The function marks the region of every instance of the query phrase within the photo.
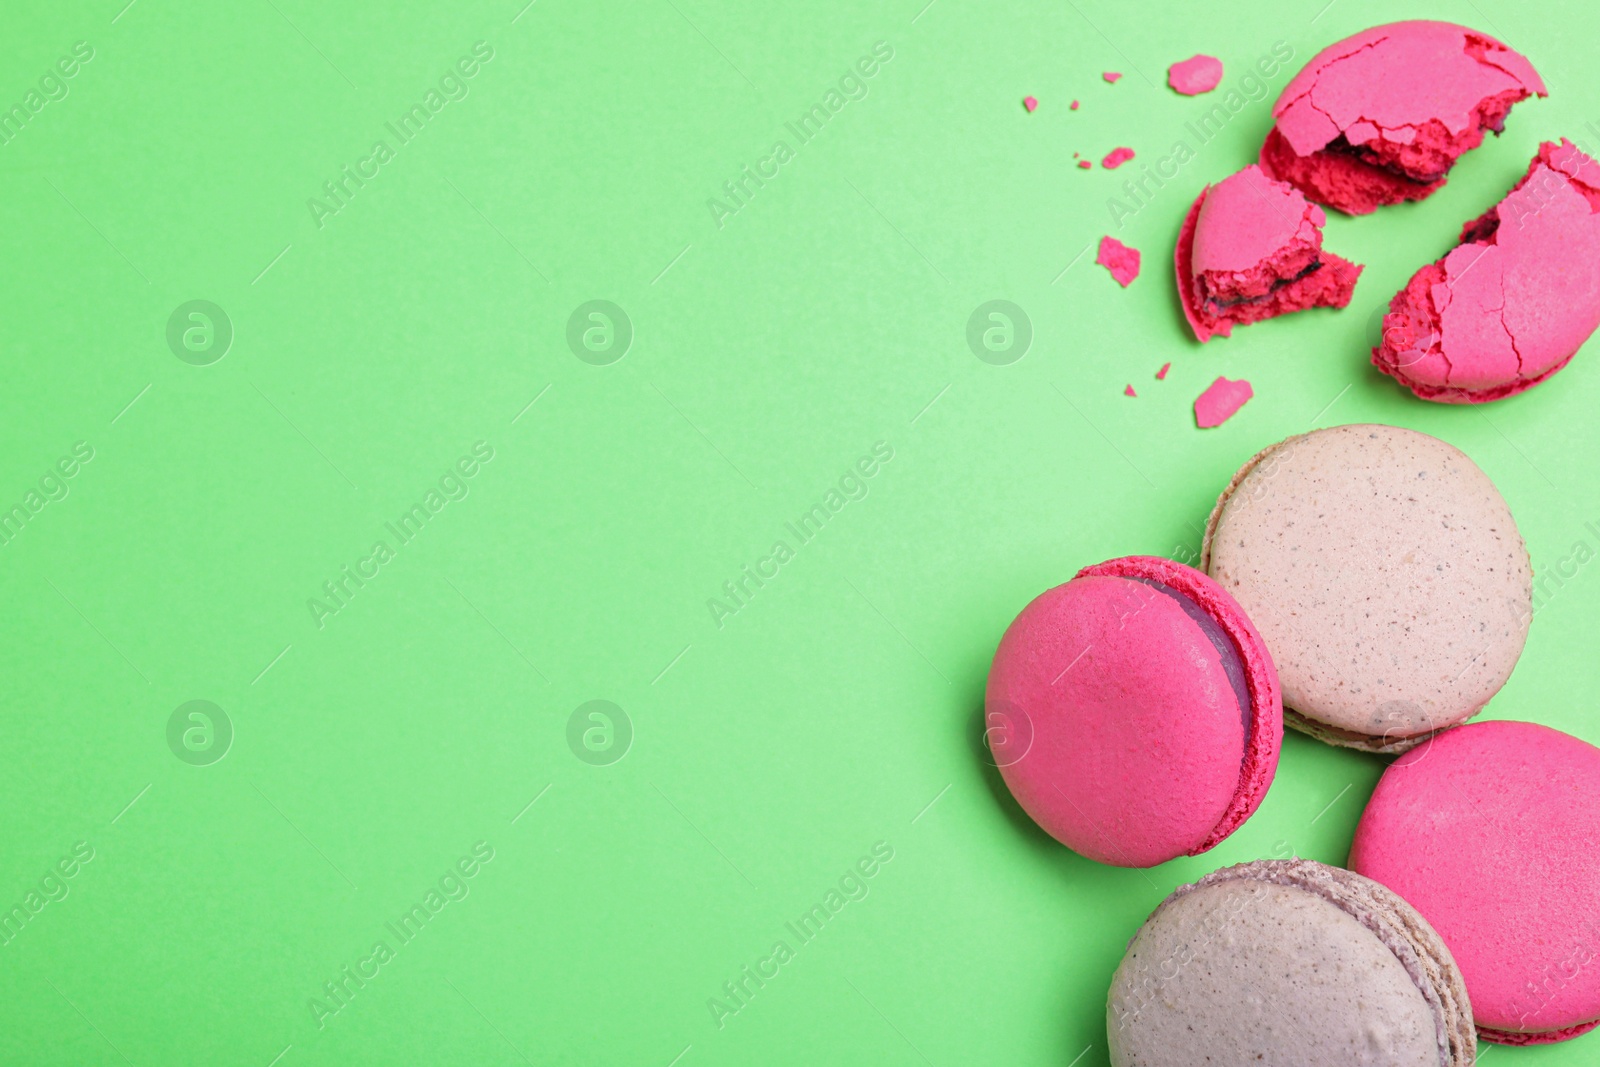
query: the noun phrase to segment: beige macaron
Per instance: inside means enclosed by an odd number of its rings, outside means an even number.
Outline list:
[[[1286,724],[1336,745],[1390,753],[1406,751],[1437,731],[1470,719],[1503,687],[1522,651],[1532,613],[1531,561],[1506,502],[1488,477],[1461,451],[1426,434],[1386,425],[1346,425],[1294,436],[1250,458],[1223,491],[1207,523],[1200,566],[1237,599],[1262,634],[1280,672]]]
[[[1107,1004],[1108,1042],[1112,1067],[1179,1067],[1183,1065],[1383,1065],[1387,1067],[1465,1067],[1475,1062],[1476,1046],[1472,1015],[1463,979],[1446,946],[1424,919],[1399,896],[1361,875],[1310,860],[1262,860],[1220,870],[1178,890],[1158,907],[1134,937],[1113,978]]]

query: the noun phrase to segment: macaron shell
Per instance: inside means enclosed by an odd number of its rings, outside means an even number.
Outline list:
[[[1395,762],[1382,776],[1357,828],[1350,855],[1351,868],[1388,886],[1412,904],[1446,940],[1464,975],[1479,1028],[1486,1040],[1535,1044],[1577,1035],[1600,1019],[1600,855],[1600,748],[1556,730],[1530,723],[1491,720],[1446,731]]]
[[[1191,269],[1195,272],[1241,272],[1250,270],[1296,241],[1320,247],[1322,238],[1318,227],[1326,223],[1322,209],[1307,205],[1304,195],[1287,184],[1270,180],[1253,164],[1207,188],[1196,220]]]
[[[1425,399],[1457,403],[1485,402],[1522,392],[1563,368],[1600,323],[1600,165],[1565,141],[1542,144],[1525,177],[1493,210],[1500,223],[1489,238],[1458,245],[1437,263],[1424,266],[1390,303],[1399,329],[1386,329],[1384,342],[1374,350],[1374,363]]]
[[[1104,567],[1133,574],[1087,573],[1036,598],[1016,617],[1001,641],[988,677],[987,710],[1023,723],[1031,740],[1021,758],[998,760],[1009,789],[1027,812],[1051,835],[1090,859],[1120,866],[1150,866],[1209,847],[1255,808],[1276,764],[1277,746],[1268,739],[1251,750],[1248,709],[1241,705],[1214,642],[1175,597],[1135,579],[1166,571],[1115,560]],[[1270,757],[1258,750],[1270,743]]]
[[[1321,248],[1325,213],[1291,185],[1270,179],[1254,163],[1200,192],[1183,221],[1173,257],[1182,311],[1199,341],[1231,334],[1232,328],[1312,307],[1345,307],[1363,268]]]
[[[1251,878],[1231,878],[1199,885],[1167,900],[1136,935],[1112,981],[1107,1016],[1111,1064],[1122,1067],[1208,1062],[1223,1064],[1314,1064],[1377,1063],[1410,1067],[1441,1067],[1437,1014],[1395,953],[1353,915],[1323,897],[1300,887]]]
[[[1212,187],[1208,185],[1202,189],[1190,207],[1182,223],[1174,252],[1175,279],[1179,295],[1181,309],[1197,340],[1204,343],[1214,336],[1231,337],[1232,323],[1222,322],[1214,331],[1202,318],[1199,311],[1200,297],[1193,267],[1193,247],[1200,213]]]
[[[1251,458],[1225,490],[1208,523],[1202,565],[1241,604],[1265,640],[1277,666],[1285,707],[1326,729],[1325,740],[1360,747],[1402,747],[1475,714],[1503,685],[1521,652],[1531,616],[1531,565],[1509,510],[1490,480],[1461,452],[1429,436],[1386,425],[1333,427],[1294,437]]]
[[[1522,90],[1543,95],[1545,86],[1528,60],[1484,34],[1452,23],[1418,20],[1372,27],[1320,51],[1287,85],[1273,109],[1279,131],[1297,155],[1305,156],[1326,147],[1343,132],[1354,145],[1374,137],[1379,128],[1399,132],[1438,119],[1451,134],[1459,134],[1474,124],[1474,108],[1486,98],[1502,92]],[[1466,44],[1472,37],[1495,45],[1481,62],[1472,56]]]

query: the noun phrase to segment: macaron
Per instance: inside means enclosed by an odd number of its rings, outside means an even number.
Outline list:
[[[1440,188],[1458,157],[1481,144],[1485,131],[1501,132],[1512,105],[1532,95],[1547,96],[1543,81],[1527,59],[1490,36],[1456,24],[1433,21],[1404,21],[1367,29],[1321,50],[1286,86],[1273,108],[1275,123],[1260,152],[1261,167],[1269,176],[1295,184],[1312,200],[1350,214],[1367,214],[1384,205],[1425,198]]]
[[[1461,451],[1426,434],[1385,425],[1345,425],[1294,436],[1250,458],[1224,489],[1207,522],[1200,565],[1244,608],[1267,643],[1279,671],[1287,724],[1334,745],[1398,753],[1475,715],[1503,687],[1521,653],[1532,615],[1532,574],[1529,556],[1507,504],[1489,478]]]
[[[1272,780],[1282,739],[1281,699],[1272,659],[1259,635],[1235,600],[1202,572],[1167,559],[1135,555],[1084,568],[1073,579],[1038,596],[1010,623],[998,646],[986,684],[986,726],[993,758],[1019,805],[1050,835],[1091,860],[1124,867],[1146,867],[1213,848],[1254,813]]]
[[[1174,257],[1181,307],[1194,334],[1201,343],[1215,335],[1230,336],[1233,325],[1245,325],[1309,307],[1345,307],[1363,267],[1322,249],[1325,213],[1289,184],[1270,179],[1254,164],[1201,191],[1182,225]]]
[[[1372,350],[1372,363],[1423,399],[1453,403],[1479,403],[1515,395],[1545,380],[1564,367],[1600,323],[1600,164],[1564,139],[1541,144],[1524,177],[1495,207],[1463,227],[1459,244],[1438,261],[1423,266],[1392,299],[1379,346]]]
[[[1508,1044],[1538,1044],[1566,1040],[1595,1028],[1600,1014],[1600,748],[1557,730],[1525,722],[1485,721],[1445,732],[1394,762],[1382,776],[1358,824],[1350,855],[1350,866],[1400,894],[1418,910],[1448,944],[1464,975],[1481,1039]]]
[[[1359,874],[1307,860],[1262,860],[1222,869],[1176,891],[1154,911],[1132,940],[1112,979],[1107,1004],[1108,1042],[1112,1067],[1164,1067],[1195,1064],[1242,1065],[1382,1064],[1391,1067],[1465,1067],[1476,1060],[1472,1013],[1463,979],[1445,943],[1422,916],[1397,894]]]

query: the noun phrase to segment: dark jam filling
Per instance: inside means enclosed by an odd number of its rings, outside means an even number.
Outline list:
[[[1209,296],[1205,298],[1207,306],[1214,309],[1225,309],[1242,305],[1258,304],[1269,301],[1281,290],[1315,273],[1322,265],[1320,260],[1314,259],[1302,270],[1292,277],[1274,280],[1268,292],[1258,296],[1227,300]]]
[[[1350,144],[1345,135],[1341,133],[1326,145],[1323,151],[1351,157],[1370,167],[1383,171],[1405,181],[1421,185],[1431,184],[1445,177],[1448,172],[1448,166],[1429,176],[1419,176],[1409,173],[1395,163],[1384,160],[1368,149]]]

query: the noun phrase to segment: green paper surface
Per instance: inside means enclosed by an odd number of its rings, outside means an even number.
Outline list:
[[[1427,405],[1374,372],[1366,357],[1388,297],[1521,176],[1540,139],[1600,143],[1591,6],[1568,3],[1040,4],[955,0],[759,5],[687,0],[316,4],[301,0],[107,2],[19,6],[0,39],[0,141],[1,278],[0,511],[23,511],[0,545],[6,730],[0,908],[24,910],[0,947],[0,1062],[8,1064],[1070,1064],[1105,1065],[1104,991],[1130,935],[1172,888],[1230,862],[1292,854],[1339,864],[1384,761],[1288,736],[1274,786],[1254,819],[1213,852],[1143,872],[1098,866],[1053,843],[1022,815],[985,759],[980,708],[986,668],[1004,626],[1031,597],[1092,562],[1138,552],[1192,560],[1215,494],[1254,451],[1310,427],[1371,420],[1421,429],[1464,449],[1503,490],[1547,586],[1520,666],[1485,715],[1535,720],[1596,741],[1594,626],[1600,578],[1574,548],[1600,549],[1594,343],[1549,384],[1488,407]],[[1457,20],[1499,36],[1531,58],[1550,84],[1425,202],[1328,222],[1327,247],[1367,266],[1348,310],[1299,313],[1196,346],[1175,303],[1169,259],[1180,220],[1199,189],[1253,161],[1281,86],[1320,47],[1401,16]],[[1220,429],[1195,429],[1192,400],[1219,375],[1250,380],[1256,396]],[[1165,87],[1166,66],[1199,51],[1225,61],[1223,87],[1191,100]],[[1600,1037],[1557,1047],[1487,1051],[1490,1063],[1590,1064]],[[1124,291],[1093,260],[1106,233],[1142,251],[1144,273]],[[1232,90],[1241,102],[1201,140],[1191,129]],[[1188,157],[1129,197],[1183,139]],[[1115,172],[1097,162],[1119,145],[1137,154]]]

